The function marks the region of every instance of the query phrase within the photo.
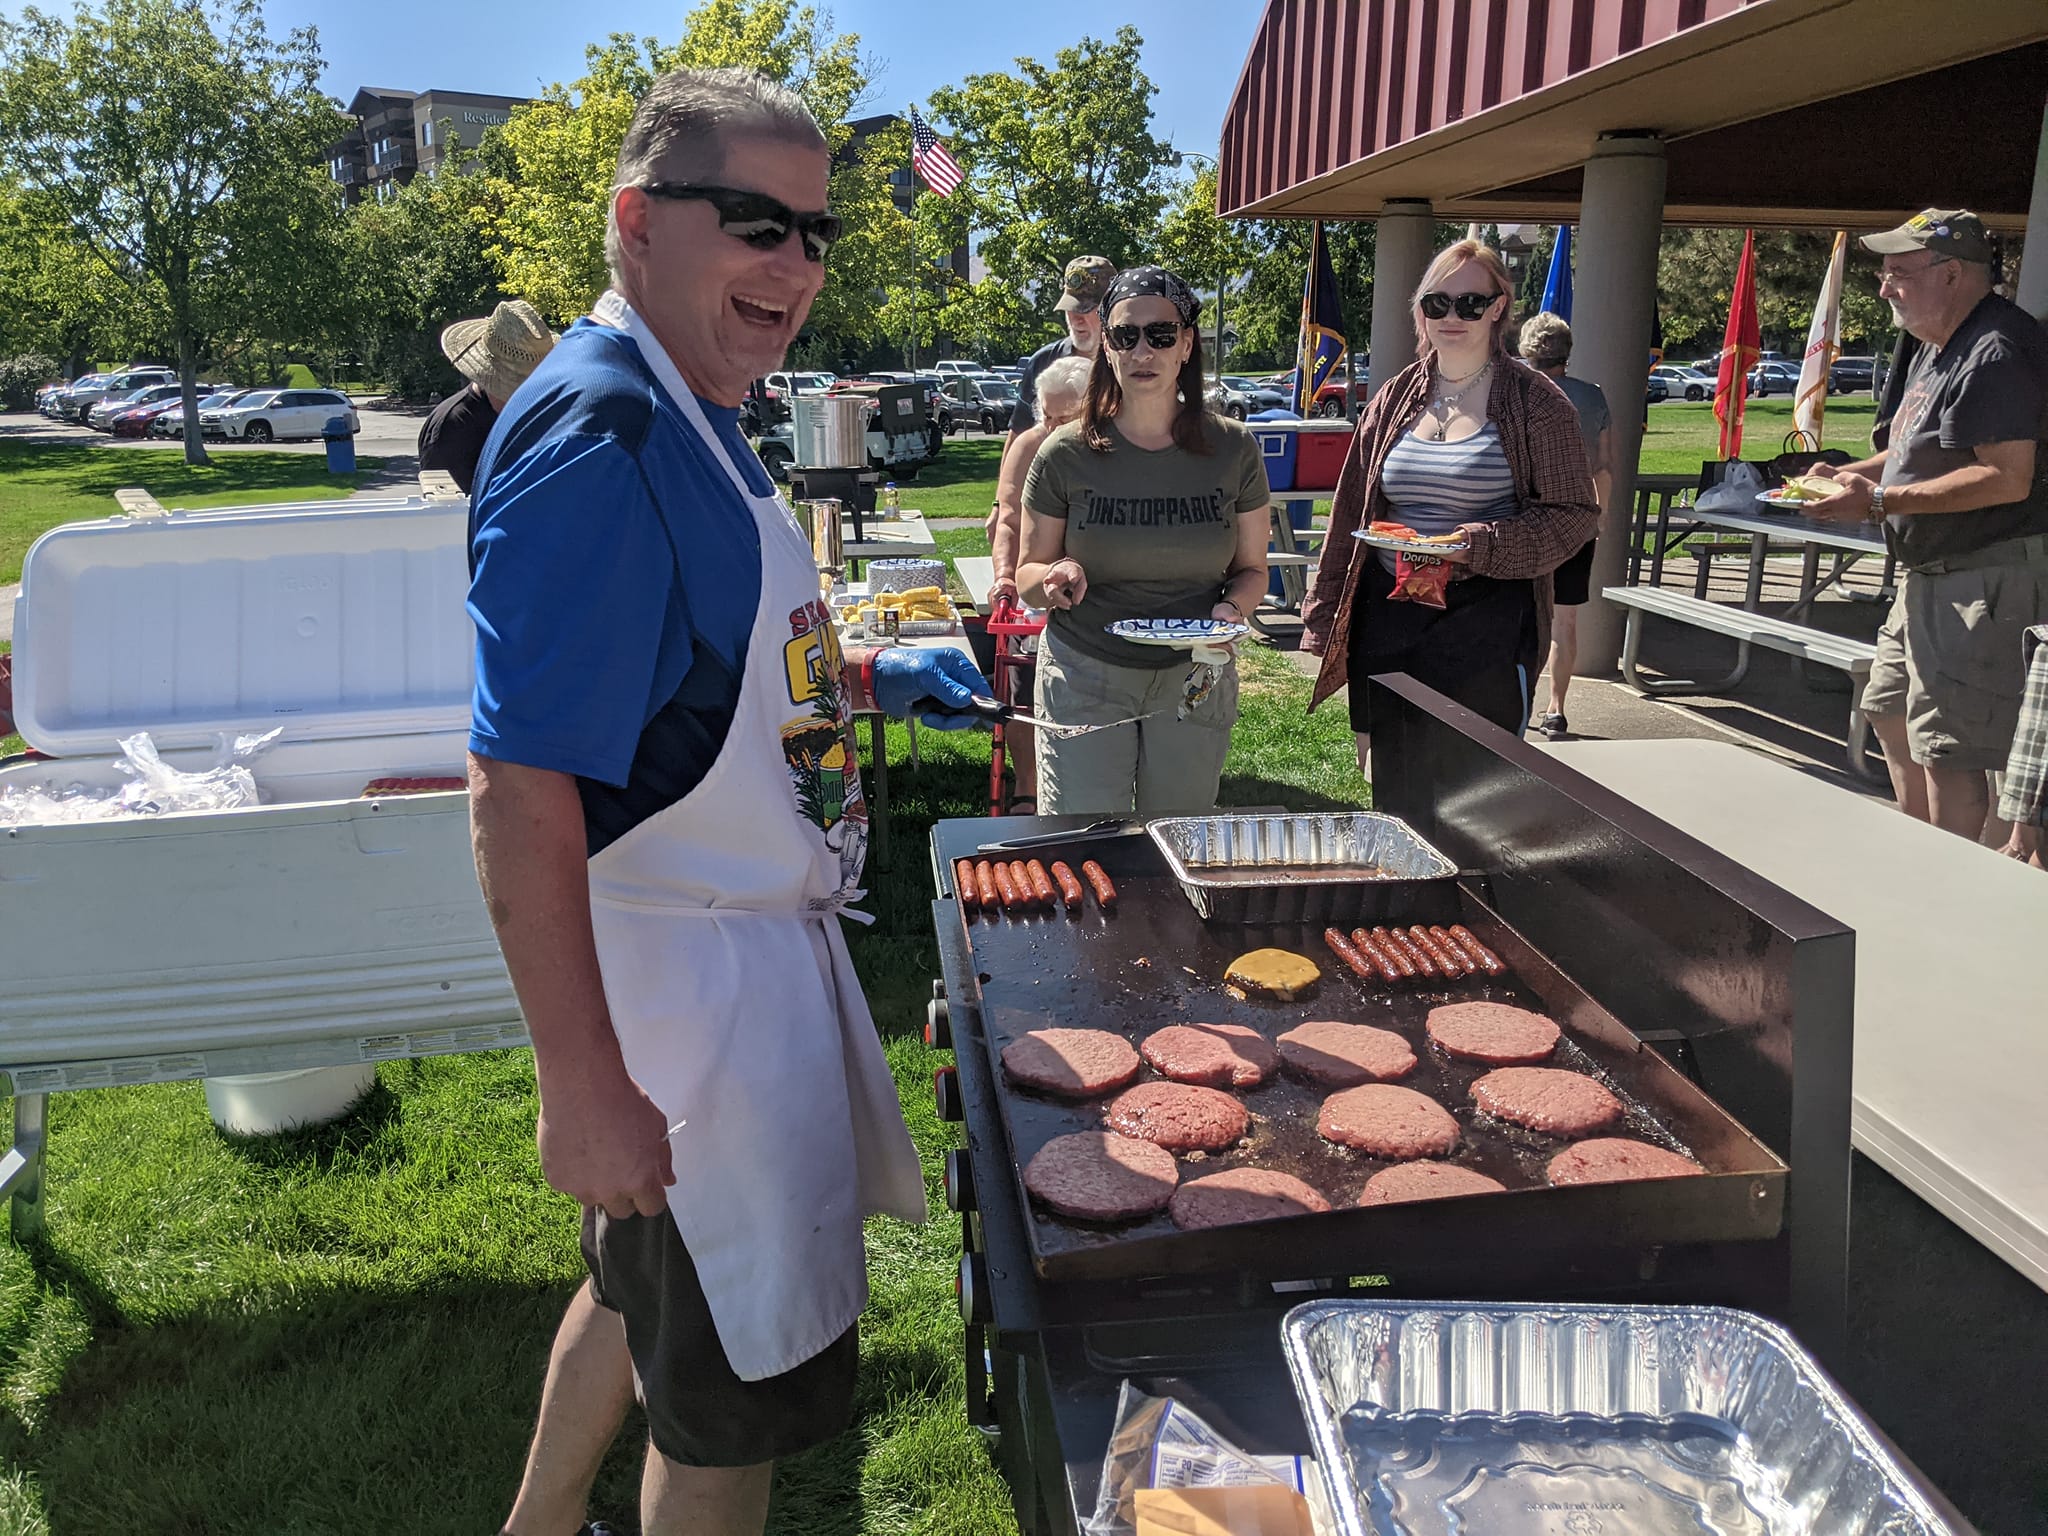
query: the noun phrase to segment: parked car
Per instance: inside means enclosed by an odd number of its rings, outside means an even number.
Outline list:
[[[91,409],[109,397],[129,394],[149,386],[175,382],[175,374],[169,368],[151,367],[98,376],[98,382],[76,385],[64,396],[66,417],[84,423]]]
[[[346,417],[351,432],[359,431],[359,418],[344,394],[332,390],[258,389],[226,406],[200,413],[202,433],[255,443],[319,437],[329,419],[338,415]]]
[[[1345,366],[1342,359],[1318,391],[1312,407],[1306,414],[1316,418],[1339,419],[1345,416]],[[1282,393],[1281,408],[1292,408],[1295,390],[1295,370],[1289,370],[1263,382]],[[1369,378],[1365,358],[1358,359],[1358,372],[1352,391],[1353,403],[1362,410],[1369,397]]]
[[[1748,382],[1750,395],[1761,397],[1776,393],[1791,394],[1796,392],[1799,372],[1797,368],[1782,362],[1760,362],[1750,372]]]
[[[1224,386],[1245,396],[1251,413],[1289,406],[1291,396],[1279,388],[1266,384],[1247,376],[1225,374],[1221,381]]]
[[[950,359],[935,363],[932,370],[947,380],[986,374],[990,371],[982,364],[970,360]]]
[[[1877,376],[1875,357],[1854,357],[1837,357],[1830,368],[1829,387],[1831,392],[1873,392]]]
[[[1650,371],[1650,377],[1663,380],[1671,396],[1688,401],[1699,401],[1711,398],[1715,392],[1717,381],[1715,375],[1680,365],[1662,365]]]
[[[166,409],[152,418],[148,424],[147,435],[161,437],[182,437],[184,420],[182,401],[173,400]],[[195,403],[202,414],[209,410],[219,410],[244,395],[252,395],[263,391],[230,386],[200,386],[203,392]]]
[[[1652,404],[1661,402],[1670,398],[1670,388],[1667,381],[1652,374],[1646,381],[1646,402]]]
[[[155,385],[119,395],[108,395],[87,412],[85,423],[96,430],[112,432],[113,418],[131,409],[174,398],[180,393],[180,385],[174,381]]]
[[[803,372],[776,372],[766,375],[764,382],[771,400],[791,396],[826,392],[833,381],[832,376],[809,371]]]
[[[144,437],[150,425],[157,416],[181,405],[179,397],[175,392],[168,397],[126,407],[116,412],[107,423],[107,430],[117,437]]]
[[[988,375],[955,375],[943,388],[942,395],[948,401],[949,431],[976,424],[985,433],[994,434],[1005,430],[1018,401],[1018,390],[1012,383]]]

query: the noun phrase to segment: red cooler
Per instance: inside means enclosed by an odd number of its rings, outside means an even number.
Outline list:
[[[1304,422],[1299,425],[1292,486],[1296,490],[1331,490],[1335,488],[1352,440],[1354,429],[1349,423],[1340,422]]]

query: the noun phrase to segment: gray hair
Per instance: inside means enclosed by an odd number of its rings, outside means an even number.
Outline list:
[[[705,69],[677,69],[659,77],[638,104],[623,138],[607,209],[605,255],[614,283],[620,279],[622,250],[614,211],[619,188],[646,183],[660,167],[666,179],[703,182],[722,174],[725,142],[737,135],[756,134],[826,151],[826,140],[810,110],[795,92],[755,71],[722,67]]]
[[[1518,350],[1521,357],[1531,365],[1540,368],[1561,366],[1568,360],[1572,350],[1573,340],[1569,324],[1554,312],[1544,311],[1533,316],[1521,326],[1518,338]]]
[[[1050,396],[1070,395],[1078,404],[1084,400],[1093,366],[1092,359],[1075,356],[1069,356],[1058,359],[1044,367],[1038,376],[1035,386],[1038,400],[1041,404]]]

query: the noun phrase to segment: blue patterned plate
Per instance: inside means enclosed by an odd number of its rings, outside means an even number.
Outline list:
[[[1249,623],[1208,619],[1127,619],[1108,624],[1105,628],[1111,635],[1134,643],[1188,649],[1198,644],[1222,645],[1248,637],[1253,632]]]

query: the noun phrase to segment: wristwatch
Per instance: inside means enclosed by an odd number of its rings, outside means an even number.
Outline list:
[[[1882,521],[1886,515],[1884,509],[1884,485],[1874,484],[1871,493],[1868,520],[1872,522]]]

